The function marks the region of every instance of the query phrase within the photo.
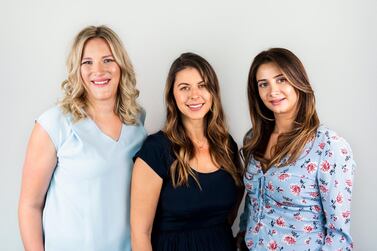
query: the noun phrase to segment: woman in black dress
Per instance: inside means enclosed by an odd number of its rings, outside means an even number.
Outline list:
[[[167,117],[164,130],[151,135],[146,140],[142,148],[136,155],[132,179],[131,196],[131,234],[133,251],[183,251],[187,250],[224,251],[230,251],[236,249],[231,229],[243,192],[243,187],[241,182],[242,170],[239,159],[237,145],[228,132],[221,104],[218,80],[213,69],[205,59],[193,53],[184,53],[173,62],[168,75],[165,92],[165,100],[167,107]]]

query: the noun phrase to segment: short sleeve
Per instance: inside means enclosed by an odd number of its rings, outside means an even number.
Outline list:
[[[138,151],[134,157],[134,162],[138,158],[142,159],[143,161],[163,179],[167,178],[169,174],[169,168],[172,163],[171,158],[169,158],[169,145],[167,140],[161,131],[159,133],[148,136],[140,150]]]
[[[62,112],[60,108],[58,106],[54,106],[56,107],[51,108],[45,112],[37,118],[36,122],[38,122],[47,133],[52,141],[57,151],[63,143],[69,129],[67,118]]]
[[[248,130],[243,139],[243,145],[244,145],[249,141],[250,141],[253,136],[253,130],[252,128]]]

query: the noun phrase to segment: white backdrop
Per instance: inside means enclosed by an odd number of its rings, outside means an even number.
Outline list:
[[[123,40],[136,70],[141,102],[147,112],[146,129],[151,133],[160,129],[164,121],[163,89],[168,69],[173,60],[182,52],[191,51],[202,55],[213,65],[220,79],[223,104],[232,134],[240,145],[243,135],[250,126],[247,106],[246,85],[248,70],[253,57],[262,50],[271,47],[286,47],[297,54],[306,67],[317,97],[317,108],[322,122],[346,138],[352,147],[357,166],[354,188],[352,212],[352,232],[355,243],[355,250],[375,250],[374,242],[377,237],[377,222],[376,169],[377,157],[375,144],[377,140],[376,131],[377,114],[376,110],[377,28],[377,1],[359,0],[307,1],[297,0],[275,1],[271,0],[259,1],[197,1],[144,1],[103,1],[91,0],[39,1],[1,0],[0,74],[1,78],[0,91],[1,126],[0,135],[0,250],[22,250],[17,223],[17,207],[23,161],[27,141],[36,117],[56,102],[60,96],[60,84],[66,76],[65,61],[74,35],[85,26],[105,24],[113,28]]]

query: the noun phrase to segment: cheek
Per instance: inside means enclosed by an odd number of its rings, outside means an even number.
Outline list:
[[[214,105],[213,104],[213,99],[212,95],[209,95],[208,100],[207,98],[208,101],[207,102],[209,105],[210,106]]]
[[[286,95],[290,97],[292,101],[293,101],[297,102],[298,98],[298,94],[294,88],[293,87],[289,87],[288,89],[287,87],[286,94]]]
[[[121,77],[121,72],[119,67],[113,67],[110,72],[111,72],[113,78],[117,80],[119,83],[119,81]]]
[[[87,82],[88,76],[88,71],[84,68],[82,67],[80,70],[80,74],[81,78],[84,82],[85,83]]]
[[[183,95],[180,93],[175,89],[173,91],[173,95],[175,102],[178,107],[185,101]]]
[[[263,103],[263,104],[267,105],[265,104],[269,102],[267,102],[267,98],[266,95],[267,97],[267,92],[263,90],[259,89],[258,88],[258,92],[259,96]]]

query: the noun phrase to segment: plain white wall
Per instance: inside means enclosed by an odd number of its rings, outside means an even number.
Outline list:
[[[22,250],[17,223],[17,207],[24,154],[28,138],[36,117],[55,103],[60,96],[60,84],[66,76],[65,61],[73,37],[83,26],[106,24],[113,28],[123,40],[136,69],[141,102],[147,111],[146,129],[151,133],[162,127],[164,120],[164,108],[162,97],[166,74],[171,63],[181,52],[192,51],[203,56],[213,65],[220,79],[223,103],[232,134],[239,144],[250,125],[248,114],[246,94],[246,83],[248,70],[253,57],[263,49],[276,46],[289,48],[298,55],[306,67],[317,97],[317,108],[322,122],[346,138],[352,146],[357,165],[353,197],[352,218],[352,232],[355,243],[355,250],[375,250],[377,214],[375,166],[377,162],[376,145],[376,97],[377,93],[375,72],[377,68],[377,2],[364,0],[303,1],[297,0],[275,1],[271,0],[261,1],[118,1],[75,0],[55,1],[1,1],[0,25],[1,29],[0,48],[0,107],[1,111],[0,150],[0,250]]]

